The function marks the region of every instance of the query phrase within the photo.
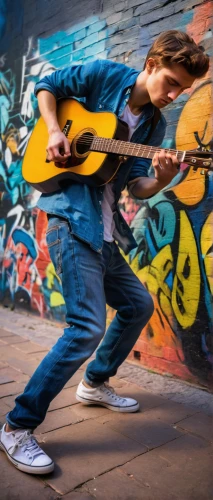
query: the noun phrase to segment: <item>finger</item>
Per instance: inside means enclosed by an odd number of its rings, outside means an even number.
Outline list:
[[[62,163],[66,161],[67,159],[64,154],[61,154],[61,147],[59,150],[59,147],[53,147],[51,150],[52,155],[53,157],[53,161],[62,162]]]
[[[66,156],[70,156],[71,154],[70,149],[70,145],[68,141],[69,140],[65,140],[63,145],[64,151],[64,155]]]
[[[168,152],[165,156],[165,162],[167,169],[168,167],[171,168],[178,168],[179,164],[178,160],[176,156],[177,155],[173,155],[169,153]]]
[[[176,155],[172,155],[171,158],[173,164],[177,169],[179,167],[179,163],[180,164]]]
[[[47,148],[46,150],[47,154],[47,160],[50,161],[48,162],[53,161],[54,156],[53,158],[53,152],[52,154],[51,148]]]
[[[171,168],[172,163],[171,162],[171,155],[164,150],[161,150],[159,154],[159,157],[158,157],[160,165],[164,168],[168,168],[169,165]]]
[[[153,157],[152,164],[154,166],[160,165],[159,164],[159,153],[156,152]]]

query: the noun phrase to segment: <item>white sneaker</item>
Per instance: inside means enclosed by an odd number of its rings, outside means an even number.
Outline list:
[[[115,393],[114,389],[106,383],[96,388],[89,388],[84,385],[82,380],[77,388],[76,395],[76,399],[85,405],[89,405],[94,404],[103,406],[111,410],[119,412],[136,412],[139,408],[139,403],[135,400],[131,398],[125,398],[121,397]]]
[[[18,429],[11,432],[5,432],[6,423],[0,431],[0,449],[4,451],[7,455],[8,459],[12,462],[15,467],[24,472],[35,474],[46,474],[52,472],[54,469],[54,462],[50,458],[39,446],[34,436],[30,432],[29,430],[23,429]]]

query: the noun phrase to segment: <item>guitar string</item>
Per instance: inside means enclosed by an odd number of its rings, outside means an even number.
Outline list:
[[[119,147],[123,145],[130,151],[134,149],[134,150],[139,152],[142,148],[146,150],[149,150],[149,154],[153,152],[160,152],[162,148],[157,148],[144,145],[142,145],[135,143],[127,143],[123,141],[115,140],[113,138],[113,144],[115,147]],[[93,140],[83,140],[79,138],[77,142],[78,144],[91,146],[90,145],[92,144]],[[106,141],[111,141],[112,139],[104,138],[96,138],[96,145],[102,145],[103,141],[108,140]],[[169,149],[168,148],[164,150],[167,152],[173,152],[177,154],[183,155],[184,151],[179,150]],[[88,150],[91,152],[101,152],[103,151],[98,151],[94,150]],[[120,150],[119,152],[118,150],[117,154],[121,154]],[[110,143],[108,147],[112,147]],[[67,138],[70,139],[69,135]],[[128,151],[126,153],[128,156]],[[113,152],[116,153],[116,151]],[[133,156],[135,155],[130,155]]]
[[[113,145],[125,145],[125,147],[129,148],[148,148],[152,150],[158,150],[165,149],[168,151],[174,151],[175,153],[179,153],[183,154],[185,152],[184,151],[172,149],[173,148],[157,148],[152,146],[134,143],[129,142],[115,139],[94,136],[91,140],[88,136],[87,140],[80,136],[77,142],[79,144],[91,145],[93,141],[95,138],[95,142],[99,144],[100,143],[104,141],[113,141]],[[72,140],[75,136],[76,135],[68,135],[67,138]]]
[[[183,154],[185,150],[178,150],[171,148],[162,148],[158,147],[158,148],[152,146],[135,143],[124,141],[117,139],[107,138],[96,136],[89,137],[88,135],[86,140],[84,136],[80,136],[77,142],[81,144],[83,144],[87,145],[92,143],[94,138],[95,142],[112,141],[113,144],[118,145],[116,144],[124,145],[127,147],[132,147],[132,148],[137,146],[139,148],[143,147],[145,148],[149,148],[152,150],[159,150],[164,149],[167,151],[171,151],[177,153],[177,152]],[[212,154],[213,152],[213,151],[202,151],[202,154]],[[68,135],[67,138],[72,140],[76,135],[76,134],[72,135]],[[192,150],[188,150],[185,152],[190,153],[188,152],[193,153],[196,151]],[[199,153],[198,150],[197,153]]]
[[[80,144],[91,145],[92,143],[94,138],[97,145],[102,145],[102,144],[105,140],[108,141],[113,141],[113,144],[109,144],[109,148],[112,145],[119,147],[119,146],[124,145],[128,149],[132,150],[149,149],[151,154],[152,153],[159,152],[163,149],[168,153],[173,153],[173,152],[177,155],[182,155],[184,154],[184,150],[177,150],[170,148],[157,148],[152,146],[139,144],[135,143],[132,143],[114,139],[106,138],[95,136],[91,137],[93,138],[88,137],[85,141],[85,138],[81,137],[79,137],[78,144]],[[193,152],[195,156],[195,153],[192,149],[192,152],[187,151],[185,155],[184,160],[190,159],[193,155]],[[202,154],[209,155],[213,152],[202,152]],[[67,138],[71,139],[75,137],[75,135],[71,136],[68,135]],[[119,152],[114,151],[114,153],[121,154],[120,150]],[[92,150],[90,152],[96,152],[98,151]],[[110,151],[109,151],[105,153],[110,153]],[[196,152],[197,155],[200,152]],[[128,154],[128,152],[125,153]],[[203,160],[202,157],[201,160]],[[206,160],[206,155],[205,158]]]

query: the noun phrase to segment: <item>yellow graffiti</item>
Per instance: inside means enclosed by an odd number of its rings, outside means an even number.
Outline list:
[[[187,215],[182,209],[180,212],[180,233],[178,254],[176,272],[174,278],[172,293],[172,306],[176,317],[181,326],[185,328],[192,326],[196,318],[200,294],[200,271],[196,243],[191,225]]]
[[[151,327],[154,333],[152,340],[152,353],[155,346],[158,350],[161,346],[177,347],[177,340],[172,328],[173,318],[173,313],[171,305],[171,291],[165,280],[173,267],[173,258],[170,245],[165,245],[153,259],[151,264],[144,267],[144,268],[137,272],[138,277],[152,295],[155,305],[154,314],[149,322],[148,329]],[[141,335],[145,337],[147,333],[147,329],[145,328]]]
[[[60,279],[57,275],[55,271],[55,269],[51,261],[47,266],[46,271],[47,283],[47,287],[48,289],[52,289],[54,286],[54,280],[57,279],[60,283]],[[56,307],[62,305],[66,304],[65,303],[64,299],[61,293],[53,290],[50,296],[50,306],[52,307]]]
[[[65,304],[65,302],[62,295],[61,296],[60,292],[54,291],[51,293],[50,300],[50,305],[51,307],[55,307],[60,306]]]
[[[152,295],[157,296],[160,289],[159,302],[161,307],[163,311],[167,317],[172,315],[172,311],[170,303],[171,295],[171,291],[165,280],[169,273],[173,267],[173,258],[170,245],[166,245],[154,258],[151,264],[141,269],[137,274],[138,278],[145,284]]]
[[[213,296],[213,242],[212,244],[213,237],[212,239],[213,231],[213,212],[211,212],[207,218],[201,232],[201,251],[204,262],[205,270],[211,293]]]
[[[194,172],[193,169],[190,169],[184,181],[177,185],[169,189],[169,191],[173,191],[176,197],[184,204],[188,206],[191,206],[201,202],[204,197],[205,193],[205,183],[206,179],[205,175],[201,175],[201,168]]]
[[[212,138],[212,124],[211,120],[212,112],[212,88],[211,83],[206,83],[194,91],[190,98],[185,105],[180,116],[180,117],[176,131],[176,148],[182,150],[188,150],[197,148],[197,144],[194,132],[197,131],[200,138],[206,145]]]

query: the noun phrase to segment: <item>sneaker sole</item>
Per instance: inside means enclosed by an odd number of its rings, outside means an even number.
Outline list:
[[[126,407],[124,407],[114,406],[104,402],[98,401],[93,400],[93,401],[86,399],[76,394],[76,398],[77,400],[85,405],[96,405],[105,407],[113,411],[120,412],[128,413],[132,413],[138,411],[139,409],[139,403],[136,404],[132,406]]]
[[[54,464],[53,461],[50,465],[41,467],[34,467],[22,464],[23,463],[18,462],[10,456],[10,455],[7,451],[2,442],[0,440],[0,450],[1,450],[6,453],[7,457],[12,464],[18,469],[26,473],[35,474],[47,474],[53,471],[54,469]]]

